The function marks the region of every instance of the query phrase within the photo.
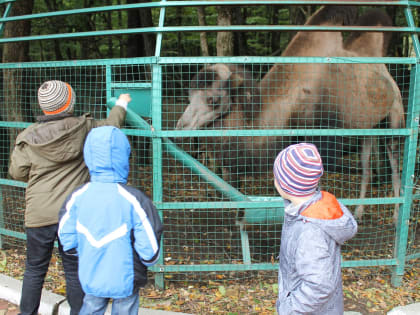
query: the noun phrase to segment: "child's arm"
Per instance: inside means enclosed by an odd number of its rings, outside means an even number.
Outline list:
[[[158,213],[152,202],[148,197],[148,196],[136,188],[121,184],[119,184],[118,187],[119,192],[131,205],[131,214],[134,239],[134,248],[139,256],[142,263],[146,266],[154,265],[159,257],[160,249],[160,238],[163,231],[163,227]]]
[[[116,102],[115,106],[112,108],[107,118],[103,120],[92,120],[93,127],[97,127],[111,125],[120,128],[124,121],[126,116],[126,112],[128,104],[132,100],[129,94],[121,94]]]
[[[335,268],[340,268],[334,260],[333,256],[329,251],[328,242],[326,241],[324,232],[316,229],[311,231],[302,233],[297,241],[297,245],[295,261],[296,271],[301,283],[297,288],[290,292],[284,301],[280,301],[279,310],[279,314],[314,313],[322,308],[337,288],[338,283],[341,283],[341,279],[336,279],[334,272]]]
[[[30,169],[31,165],[30,160],[27,153],[25,149],[26,143],[21,143],[16,145],[13,151],[11,156],[11,160],[9,168],[9,173],[13,179],[26,182],[28,179]]]
[[[134,247],[144,265],[149,266],[154,265],[159,257],[160,249],[160,240],[163,228],[158,212],[150,199],[142,192],[138,191],[136,194],[136,202],[132,202],[133,207],[134,235]]]
[[[78,196],[82,193],[88,188],[89,184],[86,184],[81,187],[73,192],[70,196],[68,196],[59,212],[59,223],[58,236],[61,243],[64,251],[68,251],[72,249],[77,249],[78,244],[76,224],[77,220],[77,209],[75,205],[75,202]]]

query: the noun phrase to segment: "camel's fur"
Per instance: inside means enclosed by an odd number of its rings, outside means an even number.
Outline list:
[[[190,103],[178,122],[177,129],[193,129],[217,127],[229,129],[345,128],[354,129],[372,129],[387,117],[390,128],[404,128],[404,112],[400,90],[384,64],[327,64],[275,64],[257,85],[250,79],[250,75],[242,68],[234,65],[219,64],[208,66],[201,70],[198,79],[205,78],[209,72],[218,76],[218,80],[212,82],[209,89],[190,89]],[[373,56],[380,57],[384,55],[390,38],[382,32],[364,32],[351,34],[345,42],[340,32],[317,32],[301,31],[296,34],[284,51],[282,56],[348,57]],[[276,154],[285,144],[268,137],[242,138],[234,144],[230,138],[225,138],[220,144],[219,149],[223,158],[230,158],[229,167],[235,167],[235,163],[248,166],[254,158],[266,158],[269,166]],[[355,14],[351,7],[323,6],[304,24],[309,25],[344,25]],[[363,171],[360,198],[365,198],[370,175],[369,161],[372,148],[372,138],[366,137],[362,144],[362,163]],[[391,140],[387,147],[393,175],[394,196],[399,196],[400,184],[397,140]],[[389,17],[382,11],[373,9],[363,17],[360,23],[367,25],[390,25]],[[222,95],[217,101],[222,104],[213,108],[207,103],[208,97],[215,94]],[[240,156],[234,156],[225,148],[229,146],[235,146]],[[360,218],[363,213],[363,206],[359,206],[355,214]],[[398,218],[398,205],[396,205],[394,219]],[[245,81],[242,93],[237,91]],[[267,151],[264,157],[260,156],[263,150]],[[198,116],[204,119],[198,123]]]

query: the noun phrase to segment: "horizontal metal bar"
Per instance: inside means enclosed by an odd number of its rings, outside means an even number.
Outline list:
[[[420,32],[420,28],[409,26],[404,27],[364,26],[333,26],[311,25],[227,25],[223,26],[217,25],[208,25],[204,26],[166,26],[159,28],[155,27],[143,28],[137,28],[143,33],[150,33],[163,32],[168,33],[175,32],[220,32],[225,31],[248,32],[256,32],[254,31],[262,32],[273,31],[277,32],[282,31],[288,31],[333,32],[392,32],[415,33]],[[122,29],[115,31],[123,31]]]
[[[197,209],[231,209],[254,208],[283,208],[283,201],[273,202],[266,201],[262,202],[245,201],[231,202],[228,201],[224,202],[214,202],[210,201],[208,202],[202,201],[204,202],[160,202],[162,203],[155,202],[155,206],[159,209],[166,210],[182,210],[186,209],[190,210]]]
[[[0,178],[0,185],[4,185],[16,187],[26,188],[27,184],[27,183],[21,181],[6,179]]]
[[[388,266],[397,265],[397,263],[396,259],[373,259],[369,260],[359,260],[353,261],[355,260],[349,261],[343,261],[341,265],[341,266],[345,268],[348,267],[359,267],[380,266]]]
[[[123,132],[127,135],[137,136],[146,137],[152,137],[152,132],[149,130],[130,129],[129,129],[122,129]]]
[[[26,234],[22,232],[18,232],[10,230],[4,228],[0,228],[0,234],[10,236],[21,239],[26,239]]]
[[[104,36],[127,35],[147,33],[165,33],[188,32],[217,32],[236,31],[253,32],[257,31],[261,32],[266,31],[314,31],[337,32],[349,31],[364,32],[393,32],[416,33],[420,32],[420,28],[416,27],[375,27],[353,26],[318,26],[306,25],[302,26],[286,25],[276,25],[272,26],[262,25],[230,25],[226,26],[200,26],[150,27],[94,31],[40,35],[1,38],[0,43],[6,43],[30,41],[64,39],[72,39],[86,37],[99,37]]]
[[[11,63],[0,63],[0,69],[30,68],[45,68],[68,67],[76,67],[95,66],[99,66],[114,65],[120,67],[127,65],[144,65],[155,64],[157,61],[156,57],[137,57],[133,58],[127,58],[103,59],[81,60],[64,61],[38,62]]]
[[[148,268],[154,272],[189,272],[222,271],[226,272],[231,271],[239,271],[262,270],[278,270],[278,263],[273,264],[271,263],[256,263],[254,264],[207,264],[185,265],[155,265]]]
[[[148,137],[152,137],[152,133],[150,130],[130,129],[122,129],[123,132],[128,135],[139,136]],[[31,123],[17,122],[4,121],[0,121],[0,127],[15,128],[21,129],[26,128],[30,125],[31,125]]]
[[[161,1],[160,6],[164,6],[169,7],[174,6],[218,6],[223,5],[230,6],[247,5],[245,6],[272,5],[285,5],[289,6],[300,5],[360,5],[385,6],[407,6],[407,1],[378,1],[366,0],[367,1],[359,0],[343,0],[339,1],[319,0],[318,1],[314,0],[256,0],[239,0],[229,1],[223,0],[213,1],[210,0],[206,1],[173,1],[167,2],[167,6]],[[420,4],[414,1],[408,1],[409,5],[415,5],[419,6]]]
[[[31,123],[20,122],[8,121],[0,121],[0,127],[17,128],[21,128],[23,129],[28,127]]]
[[[155,265],[149,268],[152,272],[195,272],[218,271],[228,272],[231,271],[240,271],[263,270],[278,270],[278,263],[253,263],[249,264],[207,264],[173,265]],[[370,260],[342,261],[341,266],[345,268],[350,267],[357,267],[380,266],[387,266],[396,265],[397,263],[395,259],[374,259]]]
[[[397,204],[401,204],[405,201],[404,197],[384,197],[380,198],[374,198],[354,199],[348,199],[346,198],[338,200],[347,206],[356,205],[362,205],[360,204],[367,205],[376,205]]]
[[[414,260],[415,259],[419,259],[420,257],[420,252],[416,253],[409,255],[406,256],[406,261]]]
[[[151,88],[152,86],[152,84],[150,83],[118,83],[112,82],[110,85],[111,88]]]
[[[252,137],[275,136],[348,136],[411,136],[411,129],[265,129],[245,130],[241,129],[235,130],[188,130],[154,131],[138,129],[124,129],[124,132],[128,135],[135,135],[147,137],[181,138],[199,137]],[[16,128],[20,129],[28,127],[32,123],[16,122],[0,121],[0,127]]]
[[[159,209],[165,210],[188,209],[231,209],[254,208],[283,208],[283,202],[279,200],[273,201],[236,201],[228,202],[230,201],[222,202],[215,201],[203,202],[155,202],[155,206]],[[340,199],[338,200],[347,206],[356,205],[381,205],[403,203],[405,198],[401,197],[384,197],[382,198],[375,198],[353,199],[348,199],[346,198]],[[247,196],[250,200],[255,198]],[[272,199],[278,199],[277,197]]]
[[[245,64],[260,63],[287,63],[291,64],[298,63],[316,63],[339,64],[345,64],[349,63],[353,64],[416,64],[418,59],[413,57],[295,57],[273,56],[249,56],[227,57],[218,57],[160,57],[157,62],[162,65],[167,64],[171,65],[176,64],[192,64],[196,63],[198,64],[221,63],[241,63]]]
[[[160,131],[155,131],[155,136],[172,138],[193,137],[243,137],[256,136],[254,137],[263,136],[304,136],[309,135],[330,136],[332,135],[343,136],[411,136],[411,129],[260,129],[246,130],[242,129],[234,130],[230,129],[228,130],[182,130]]]
[[[221,0],[217,1],[165,1],[145,3],[129,4],[88,8],[67,10],[61,11],[40,13],[27,15],[16,16],[0,19],[0,23],[5,22],[34,19],[47,18],[80,14],[89,14],[103,12],[129,10],[133,9],[152,8],[177,7],[217,6],[250,6],[273,5],[283,5],[287,6],[296,5],[315,5],[319,4],[330,5],[360,5],[383,6],[419,6],[420,4],[414,1],[356,1],[347,0],[337,1],[297,1],[291,0],[287,1],[275,0],[271,1],[265,0],[229,1]],[[0,3],[12,2],[14,0],[2,0]]]
[[[320,57],[308,57],[256,56],[218,57],[141,57],[117,59],[105,59],[85,60],[63,61],[39,62],[11,63],[0,63],[0,69],[31,68],[46,68],[69,67],[96,66],[101,66],[114,65],[120,67],[126,65],[167,64],[171,65],[176,64],[194,64],[223,63],[241,63],[245,64],[260,63],[268,63],[266,64],[279,63],[296,64],[303,63],[308,64],[312,63],[345,64],[349,63],[354,64],[416,64],[418,59],[411,57]]]

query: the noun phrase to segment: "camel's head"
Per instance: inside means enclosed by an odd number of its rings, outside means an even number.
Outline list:
[[[238,87],[242,85],[244,79],[237,70],[239,68],[235,65],[215,64],[203,68],[197,75],[193,77],[189,91],[189,103],[184,112],[179,119],[177,123],[176,129],[181,130],[193,130],[200,129],[214,125],[214,122],[230,111],[232,105],[233,97],[232,91],[237,91]]]

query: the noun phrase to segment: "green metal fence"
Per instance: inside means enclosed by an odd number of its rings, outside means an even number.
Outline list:
[[[321,188],[332,192],[355,213],[357,206],[365,205],[364,214],[358,220],[360,226],[357,236],[342,247],[343,267],[368,267],[389,266],[392,271],[394,284],[400,284],[405,267],[419,258],[419,160],[418,143],[420,103],[418,77],[419,45],[411,8],[420,4],[408,1],[351,1],[354,5],[399,6],[404,8],[408,26],[393,27],[315,26],[175,26],[164,26],[165,8],[177,6],[220,6],[220,1],[161,1],[149,3],[114,6],[38,14],[29,16],[0,18],[0,23],[26,19],[146,7],[160,8],[159,25],[154,28],[99,31],[91,33],[56,34],[0,39],[2,44],[18,41],[32,41],[149,32],[157,34],[156,56],[142,58],[38,62],[0,65],[0,102],[4,108],[18,108],[20,121],[1,120],[0,124],[2,172],[0,199],[0,239],[3,247],[24,246],[18,241],[24,238],[24,183],[8,179],[7,168],[10,146],[17,133],[34,121],[34,117],[41,114],[36,98],[38,86],[45,80],[58,79],[71,83],[77,95],[76,115],[89,111],[97,119],[104,118],[119,94],[129,92],[133,97],[123,129],[133,146],[129,182],[150,195],[161,214],[165,225],[161,261],[151,269],[159,286],[163,286],[165,280],[235,279],[249,277],[250,272],[266,272],[271,278],[276,275],[283,211],[282,200],[274,191],[271,167],[276,153],[287,144],[298,141],[313,141],[322,149],[326,172],[321,181]],[[161,50],[166,32],[228,31],[288,31],[292,30],[323,31],[375,31],[411,33],[416,56],[396,57],[335,56],[313,57],[292,56],[284,57],[164,57]],[[359,124],[370,112],[369,122],[375,118],[376,112],[367,106],[366,97],[376,100],[377,109],[389,101],[390,92],[395,86],[401,96],[402,120],[406,123],[391,128],[392,120],[377,119],[374,123]],[[221,113],[216,121],[208,122],[190,131],[185,121],[178,123],[188,108],[194,95],[199,96],[214,107],[206,114]],[[300,87],[307,99],[294,99],[297,105],[287,123],[277,124],[278,111],[267,112],[266,99],[277,98],[287,107],[291,92],[285,86]],[[394,143],[392,154],[400,170],[401,187],[395,196],[387,149],[390,143]],[[222,66],[235,65],[236,81],[216,76],[220,72],[202,72],[205,68],[217,64]],[[301,3],[296,1],[223,1],[223,5],[288,5]],[[362,173],[362,144],[372,141],[368,175]],[[280,69],[266,84],[274,89],[263,89],[260,85],[269,69]],[[365,198],[360,196],[362,178],[369,176]],[[397,203],[400,209],[395,223],[392,218]],[[321,1],[331,5],[343,3],[335,1]],[[306,4],[318,4],[320,1],[301,1]],[[227,102],[230,109],[219,109]],[[248,106],[245,114],[242,105]],[[3,110],[2,117],[9,117]]]

